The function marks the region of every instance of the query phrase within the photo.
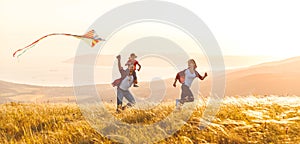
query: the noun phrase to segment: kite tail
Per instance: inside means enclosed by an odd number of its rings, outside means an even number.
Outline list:
[[[56,35],[54,34],[48,34],[50,35],[46,35],[40,38],[27,46],[21,49],[19,49],[13,53],[13,57],[15,57],[17,53],[19,53],[19,52],[21,53],[16,56],[18,57],[21,56],[23,54],[29,49],[30,49],[36,45],[39,41],[49,36]]]
[[[25,52],[33,47],[41,40],[49,36],[57,35],[70,36],[83,40],[92,47],[94,47],[97,43],[101,41],[105,41],[106,40],[99,37],[98,36],[94,30],[90,30],[90,31],[83,35],[77,35],[62,33],[54,33],[46,35],[40,38],[29,45],[21,49],[19,49],[13,53],[13,57],[17,56],[18,57],[25,53]],[[21,53],[19,54],[17,55],[18,54],[16,53]]]
[[[34,45],[31,45],[25,49],[24,49],[20,51],[18,52],[20,52],[16,57],[19,58],[19,56],[23,55],[26,51],[34,47],[36,44],[32,44]],[[16,54],[16,52],[13,54],[14,58]]]

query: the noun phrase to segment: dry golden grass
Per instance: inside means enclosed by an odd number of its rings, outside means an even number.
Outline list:
[[[204,108],[199,106],[193,113],[188,122],[178,131],[169,137],[158,142],[159,143],[295,143],[300,142],[300,97],[281,97],[271,96],[269,97],[259,97],[235,98],[231,97],[224,100],[219,112],[209,126],[202,130],[198,128]],[[0,143],[115,143],[112,141],[103,137],[92,128],[82,115],[79,108],[74,104],[26,104],[11,103],[0,105]],[[109,111],[118,119],[131,124],[152,124],[163,119],[173,111],[174,106],[169,104],[163,104],[155,108],[147,111],[129,109],[120,114],[114,114],[114,105],[107,105]],[[126,142],[137,142],[136,140],[130,141],[117,133],[109,136],[118,139],[122,139]],[[168,127],[160,127],[160,131],[168,131]]]

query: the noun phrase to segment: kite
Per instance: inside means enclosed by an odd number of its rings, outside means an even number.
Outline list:
[[[13,53],[13,57],[17,56],[18,57],[25,53],[28,49],[30,49],[35,46],[38,42],[47,37],[57,35],[70,36],[83,40],[92,47],[94,47],[97,43],[101,41],[105,41],[106,40],[101,38],[96,34],[95,30],[90,30],[90,31],[83,35],[77,35],[62,33],[54,33],[46,35],[40,38],[29,45],[21,49],[19,49]]]

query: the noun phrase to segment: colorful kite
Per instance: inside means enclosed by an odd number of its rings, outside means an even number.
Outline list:
[[[29,45],[21,49],[19,49],[13,53],[13,57],[15,57],[17,54],[17,57],[21,56],[23,54],[29,49],[33,47],[40,41],[45,38],[50,36],[57,35],[70,36],[78,38],[83,40],[92,47],[94,47],[97,43],[101,41],[105,41],[105,40],[101,38],[96,34],[95,30],[92,30],[83,35],[77,35],[61,33],[54,33],[46,35],[40,38]]]

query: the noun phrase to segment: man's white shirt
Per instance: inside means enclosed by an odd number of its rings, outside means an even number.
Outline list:
[[[130,76],[126,76],[122,81],[119,87],[123,90],[128,90],[131,86],[133,83],[133,76],[132,75]]]

